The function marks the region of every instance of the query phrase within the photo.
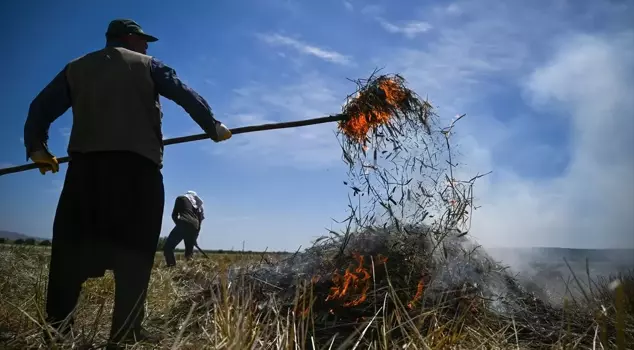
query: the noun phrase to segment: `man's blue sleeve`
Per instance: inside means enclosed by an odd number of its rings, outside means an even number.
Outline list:
[[[51,124],[68,110],[72,105],[69,88],[65,73],[66,67],[55,76],[55,77],[35,98],[31,103],[26,121],[24,127],[24,144],[26,148],[26,159],[28,160],[31,153],[38,150],[44,150],[48,151],[48,132]]]
[[[151,75],[156,87],[158,93],[162,96],[171,100],[182,107],[201,128],[214,140],[217,138],[216,130],[216,126],[218,122],[214,117],[211,109],[205,99],[181,81],[176,74],[175,70],[156,59],[152,59],[151,68]]]

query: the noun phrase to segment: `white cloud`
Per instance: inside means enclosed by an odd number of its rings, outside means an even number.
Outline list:
[[[368,16],[378,16],[385,12],[384,11],[384,10],[381,6],[377,5],[366,5],[361,9],[361,13]]]
[[[343,3],[345,8],[349,11],[353,11],[354,9],[353,4],[349,1],[344,0]]]
[[[62,191],[64,182],[61,180],[54,179],[56,180],[51,180],[51,187],[47,188],[46,191],[47,192],[52,194],[59,195],[61,192]]]
[[[340,85],[327,83],[325,79],[316,73],[303,73],[294,84],[269,84],[253,83],[248,86],[236,90],[232,108],[235,112],[234,116],[228,120],[232,127],[273,123],[283,121],[309,119],[339,113],[345,95]],[[219,155],[225,153],[245,157],[262,166],[290,166],[302,169],[322,169],[326,166],[333,166],[341,164],[341,153],[335,137],[336,123],[329,123],[304,127],[256,132],[248,135],[237,135],[223,147],[208,147],[209,151]]]
[[[576,26],[593,18],[585,14],[578,23],[561,9],[561,4],[537,8],[527,3],[487,1],[485,5],[466,2],[452,4],[456,9],[429,11],[425,19],[436,28],[437,35],[425,42],[426,48],[409,47],[389,52],[384,61],[390,61],[390,70],[401,72],[417,92],[428,96],[443,117],[467,112],[467,118],[459,124],[454,141],[460,144],[463,162],[467,163],[461,174],[468,176],[493,170],[493,175],[482,179],[475,188],[479,209],[474,213],[472,233],[482,244],[494,246],[634,247],[634,215],[634,185],[628,180],[634,177],[633,143],[634,122],[632,118],[634,87],[634,37],[630,31],[624,34],[585,35]],[[569,157],[567,166],[558,174],[537,178],[511,165],[520,154],[526,155],[528,163],[545,166],[552,163],[551,158]],[[556,122],[568,127],[571,140],[561,139],[566,148],[554,148],[540,139],[529,135],[527,131],[543,129]],[[497,116],[494,107],[508,102],[493,97],[510,89],[523,89],[525,102],[516,101],[516,115]],[[560,117],[539,117],[539,113],[560,114]],[[459,13],[470,13],[469,19],[460,18]],[[610,16],[612,9],[599,12]],[[502,149],[509,149],[501,158]]]
[[[69,138],[71,133],[71,128],[69,127],[62,127],[58,129],[60,130],[59,131],[62,136],[66,138]]]
[[[429,23],[421,21],[408,21],[398,25],[387,21],[383,19],[379,18],[378,20],[382,27],[388,32],[398,34],[402,34],[410,39],[415,37],[420,34],[428,32],[432,27]]]
[[[261,40],[271,45],[276,45],[287,46],[292,48],[303,54],[310,55],[333,63],[346,65],[352,63],[349,57],[338,52],[315,46],[284,35],[276,34],[261,34],[259,36]]]
[[[625,179],[634,178],[634,158],[629,150],[634,148],[631,136],[634,131],[631,115],[634,105],[630,97],[634,94],[634,78],[631,73],[633,47],[630,33],[619,39],[576,35],[567,38],[567,43],[560,47],[544,65],[536,67],[527,80],[526,91],[532,102],[543,108],[556,109],[568,116],[571,135],[571,160],[562,174],[544,179],[531,179],[509,169],[503,163],[491,161],[492,149],[476,141],[472,146],[480,155],[470,152],[472,159],[480,159],[480,165],[489,167],[499,172],[497,181],[484,182],[477,193],[483,208],[474,215],[473,234],[488,245],[524,246],[557,246],[590,248],[613,247],[633,247],[634,207],[634,185]],[[481,134],[478,130],[472,130],[473,134]]]
[[[65,143],[64,144],[65,146],[63,147],[68,147],[69,141],[70,143],[71,128],[69,127],[60,127],[58,130],[64,139]]]
[[[634,184],[626,179],[634,179],[634,157],[631,151],[634,147],[634,120],[631,116],[634,109],[634,63],[634,31],[613,37],[578,35],[568,38],[548,62],[535,70],[528,80],[526,88],[529,95],[543,107],[545,103],[566,113],[570,118],[572,157],[569,166],[561,176],[538,184],[522,183],[541,210],[552,215],[550,219],[551,227],[561,227],[560,231],[550,229],[537,235],[544,240],[549,239],[562,243],[573,242],[582,245],[634,246],[632,231],[634,223]]]
[[[401,34],[410,39],[412,39],[419,35],[430,31],[433,27],[429,22],[421,20],[410,20],[394,22],[385,19],[386,12],[385,8],[379,5],[367,5],[361,9],[361,13],[371,19],[377,21],[382,28],[388,32],[394,34]]]
[[[445,8],[445,10],[448,14],[457,15],[462,14],[462,10],[460,6],[458,4],[454,3],[450,4]]]

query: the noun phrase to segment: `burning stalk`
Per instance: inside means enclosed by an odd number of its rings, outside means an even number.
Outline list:
[[[376,138],[383,131],[393,134],[397,132],[398,122],[419,123],[428,128],[427,122],[430,106],[425,102],[420,101],[414,92],[405,87],[405,80],[398,75],[383,75],[376,77],[374,75],[360,83],[353,99],[348,96],[348,102],[341,113],[324,117],[304,120],[249,126],[230,129],[233,135],[262,131],[306,126],[332,122],[339,122],[339,129],[346,137],[350,146],[361,145],[362,149],[367,149],[367,144],[370,140],[370,133]],[[208,135],[205,133],[163,140],[164,145],[170,145],[208,139]],[[0,176],[39,168],[35,163],[0,169]],[[70,162],[70,157],[60,157],[57,162],[62,163]]]
[[[332,279],[334,285],[331,289],[331,293],[326,297],[325,301],[341,299],[349,295],[349,291],[358,293],[358,296],[352,300],[343,303],[343,307],[351,307],[359,305],[365,301],[367,297],[367,293],[370,287],[370,280],[371,276],[368,270],[364,266],[364,257],[358,254],[354,254],[354,259],[357,261],[358,265],[352,272],[350,267],[345,270],[344,275],[341,275],[335,272]]]
[[[424,282],[422,278],[421,279],[418,283],[415,296],[413,298],[408,304],[408,308],[413,309],[417,301],[420,300],[423,295],[424,286]]]

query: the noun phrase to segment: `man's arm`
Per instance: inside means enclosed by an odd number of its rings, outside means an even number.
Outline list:
[[[205,99],[182,82],[176,74],[175,70],[159,61],[152,58],[151,74],[159,94],[173,101],[182,107],[191,117],[214,141],[218,141],[216,126],[221,123],[215,119],[211,109]]]
[[[182,196],[181,198],[180,196],[176,198],[173,211],[172,214],[172,218],[174,222],[175,224],[179,216],[179,214],[182,210],[183,207],[182,202]]]
[[[26,148],[26,159],[29,159],[31,153],[39,150],[44,150],[48,152],[48,132],[51,124],[72,106],[69,88],[65,73],[66,67],[55,76],[55,77],[35,98],[31,103],[26,121],[24,127],[24,144]]]

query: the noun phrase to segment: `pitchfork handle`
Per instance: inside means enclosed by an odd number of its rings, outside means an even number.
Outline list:
[[[325,117],[316,118],[296,121],[273,123],[235,128],[231,129],[232,135],[261,131],[306,126],[326,123],[343,120],[346,118],[344,114],[338,114]],[[199,134],[165,139],[163,143],[165,145],[169,145],[209,139],[209,136],[205,133]],[[0,169],[0,176],[8,174],[15,173],[38,168],[36,162],[22,165]],[[57,158],[58,163],[65,163],[69,161],[70,157],[67,156],[63,157]]]

